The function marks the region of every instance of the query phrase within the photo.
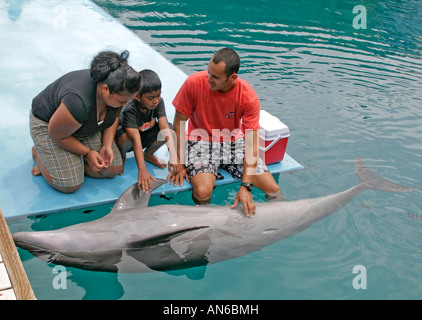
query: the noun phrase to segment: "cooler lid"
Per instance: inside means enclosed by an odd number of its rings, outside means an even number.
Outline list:
[[[260,132],[260,137],[266,140],[269,140],[269,137],[275,137],[280,135],[283,137],[288,137],[290,134],[288,126],[286,125],[276,117],[264,110],[260,110],[260,121],[259,121],[261,129]]]

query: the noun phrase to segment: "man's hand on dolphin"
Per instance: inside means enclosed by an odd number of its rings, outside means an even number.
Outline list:
[[[231,208],[235,208],[240,203],[238,202],[242,203],[243,208],[246,215],[247,216],[251,216],[255,215],[255,205],[252,196],[250,192],[244,188],[241,187],[238,192],[236,196],[235,200]]]

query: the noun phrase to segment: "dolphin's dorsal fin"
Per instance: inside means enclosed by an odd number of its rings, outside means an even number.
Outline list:
[[[160,179],[156,179],[156,181],[151,181],[152,189],[147,193],[144,192],[137,187],[137,183],[134,184],[125,191],[120,196],[113,207],[111,213],[115,213],[120,211],[130,209],[147,207],[152,191],[158,187],[166,183],[166,180]]]

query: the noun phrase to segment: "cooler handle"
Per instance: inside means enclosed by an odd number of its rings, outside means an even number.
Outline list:
[[[260,150],[265,152],[267,151],[279,141],[282,137],[282,135],[278,135],[276,139],[266,147],[265,148],[261,146],[259,146]]]

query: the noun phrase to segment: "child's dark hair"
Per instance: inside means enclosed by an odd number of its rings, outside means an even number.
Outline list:
[[[92,78],[98,83],[104,83],[109,87],[110,93],[120,93],[126,91],[133,94],[139,90],[140,82],[140,78],[138,73],[133,68],[128,65],[127,60],[129,56],[129,52],[125,49],[120,55],[111,51],[105,51],[101,52],[92,60],[90,73]]]
[[[141,96],[146,93],[149,93],[154,91],[161,90],[162,85],[159,76],[154,71],[147,69],[146,69],[139,72],[140,78],[140,86],[139,93]]]

